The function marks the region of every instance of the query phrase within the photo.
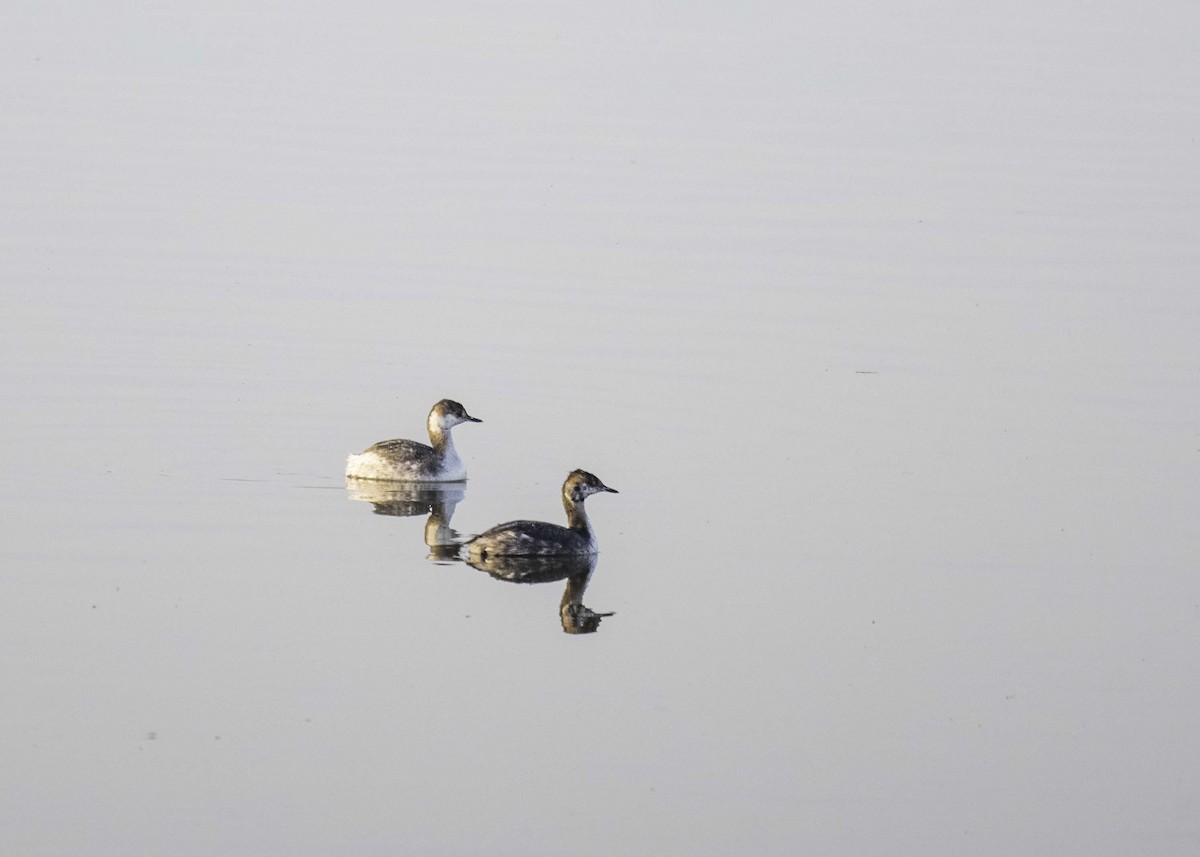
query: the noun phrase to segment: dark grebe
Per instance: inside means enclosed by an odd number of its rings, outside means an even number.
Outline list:
[[[432,446],[405,439],[386,440],[374,444],[361,454],[348,456],[345,476],[353,478],[418,482],[449,482],[466,480],[467,472],[453,445],[451,428],[465,422],[483,422],[468,414],[460,403],[444,398],[432,407],[427,422],[428,431]]]
[[[492,556],[543,556],[573,554],[594,554],[597,550],[596,539],[590,528],[583,501],[590,495],[601,492],[618,493],[615,489],[607,487],[595,476],[585,471],[575,470],[564,481],[562,495],[568,523],[567,527],[540,521],[519,520],[497,525],[468,542],[468,557],[475,562],[481,562]]]

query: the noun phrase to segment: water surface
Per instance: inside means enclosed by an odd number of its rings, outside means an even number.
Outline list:
[[[984,8],[916,1],[832,9],[615,6],[568,12],[550,4],[479,4],[456,13],[308,6],[281,14],[205,4],[151,15],[70,8],[16,11],[0,39],[5,123],[0,131],[2,487],[0,826],[6,854],[983,854],[1193,854],[1200,843],[1196,655],[1200,642],[1197,219],[1196,9],[1182,2],[1081,10],[1062,2]],[[621,491],[587,501],[602,547],[583,593],[561,578],[517,583],[449,560],[443,537],[522,517],[561,521],[560,482],[579,466]],[[485,421],[455,430],[472,479],[449,496],[364,497],[341,477],[345,456],[387,436],[419,437],[430,405],[448,395]],[[562,606],[568,594],[604,617],[591,634],[564,634]]]

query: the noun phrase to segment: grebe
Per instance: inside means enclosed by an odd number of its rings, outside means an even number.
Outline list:
[[[445,398],[434,405],[428,416],[427,427],[432,446],[406,439],[385,440],[374,444],[360,454],[348,456],[345,476],[353,478],[415,482],[450,482],[467,480],[467,471],[455,449],[451,435],[451,428],[465,422],[483,422],[468,414],[460,403]]]
[[[568,523],[567,527],[540,521],[519,520],[497,525],[468,542],[468,558],[475,562],[485,561],[491,556],[543,556],[573,554],[594,554],[597,550],[597,544],[583,505],[588,496],[599,492],[619,493],[614,489],[607,487],[594,475],[582,470],[576,470],[569,474],[563,485],[562,496]]]

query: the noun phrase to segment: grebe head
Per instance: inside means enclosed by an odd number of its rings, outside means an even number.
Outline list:
[[[482,420],[469,415],[461,404],[453,400],[443,399],[434,405],[429,417],[430,428],[436,427],[444,431],[465,422],[482,422]]]
[[[614,493],[620,493],[615,489],[606,486],[601,480],[591,473],[578,469],[571,472],[564,483],[563,490],[564,498],[576,503],[581,502],[590,495],[603,492]]]

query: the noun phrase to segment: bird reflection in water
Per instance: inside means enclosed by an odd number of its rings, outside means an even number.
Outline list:
[[[372,503],[374,514],[403,517],[428,515],[424,530],[425,542],[430,552],[427,558],[434,562],[448,564],[458,561],[461,537],[450,525],[456,506],[465,496],[465,482],[423,483],[405,483],[389,481],[367,480],[348,477],[346,483],[350,499]]]
[[[582,599],[598,560],[595,554],[550,556],[467,556],[464,561],[472,567],[485,572],[497,579],[517,583],[535,584],[566,580],[566,585],[560,604],[559,614],[563,630],[569,634],[585,634],[597,631],[602,618],[614,615],[610,612],[598,613],[583,605]]]

